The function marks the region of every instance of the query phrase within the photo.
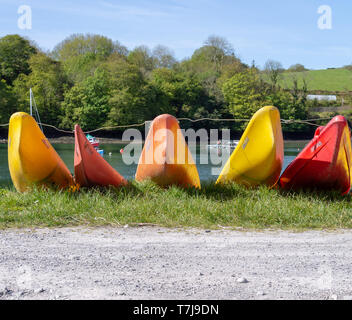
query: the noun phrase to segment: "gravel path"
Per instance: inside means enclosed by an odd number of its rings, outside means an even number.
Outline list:
[[[352,299],[352,231],[291,233],[282,231],[250,232],[232,231],[180,230],[152,227],[128,228],[78,228],[0,231],[0,299]]]

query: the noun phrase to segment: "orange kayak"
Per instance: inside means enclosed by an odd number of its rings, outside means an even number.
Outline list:
[[[80,186],[84,187],[99,186],[114,186],[116,187],[128,184],[127,182],[115,169],[110,166],[110,164],[101,157],[88,140],[79,125],[75,125],[75,141],[74,164],[74,168],[76,183]]]
[[[187,144],[182,133],[176,118],[167,114],[156,117],[152,123],[141,155],[139,161],[136,174],[136,180],[141,181],[149,179],[162,186],[177,185],[185,187],[193,187],[200,188],[200,181],[197,168]]]

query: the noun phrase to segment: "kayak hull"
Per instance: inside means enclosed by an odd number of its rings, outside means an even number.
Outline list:
[[[284,156],[283,138],[280,118],[280,114],[277,108],[270,106],[259,109],[252,118],[247,127],[236,148],[228,160],[217,180],[217,183],[235,182],[250,187],[254,187],[263,184],[272,187],[276,184],[280,176],[282,168]]]
[[[167,114],[163,114],[154,119],[149,130],[139,161],[136,174],[136,180],[141,181],[149,179],[162,186],[178,185],[184,187],[193,187],[200,188],[201,186],[197,168],[187,144],[182,133],[176,118]]]
[[[78,185],[82,187],[105,186],[110,186],[119,187],[127,184],[127,181],[99,154],[88,140],[79,125],[75,125],[75,140],[74,163],[75,180]]]
[[[34,118],[28,114],[23,112],[19,112],[11,115],[9,126],[8,149],[8,161],[11,178],[16,189],[20,192],[24,192],[29,190],[34,185],[55,186],[61,188],[65,188],[74,185],[74,182],[71,173],[38,126]]]
[[[286,169],[283,173],[280,179],[280,185],[283,189],[290,190],[308,189],[331,190],[336,190],[344,194],[349,192],[351,184],[351,139],[350,132],[346,119],[342,116],[336,116],[324,127],[318,128],[314,137],[295,159]]]

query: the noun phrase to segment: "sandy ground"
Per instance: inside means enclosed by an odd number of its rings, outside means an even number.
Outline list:
[[[78,228],[0,231],[0,299],[352,299],[352,231],[291,233],[282,231],[248,232],[223,230],[219,231],[166,229],[156,227],[126,228]]]

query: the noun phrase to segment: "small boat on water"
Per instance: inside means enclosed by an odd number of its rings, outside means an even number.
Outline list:
[[[334,117],[325,127],[319,127],[316,131],[314,137],[285,170],[281,176],[279,184],[283,189],[290,190],[308,189],[329,190],[335,190],[339,191],[343,194],[347,194],[351,186],[351,151],[351,136],[347,121],[342,115]]]
[[[87,134],[86,137],[87,139],[95,149],[101,156],[104,156],[104,150],[99,148],[100,144],[100,141],[96,138],[92,136],[89,134]]]
[[[75,180],[78,185],[83,187],[102,186],[112,186],[119,187],[127,184],[127,180],[120,175],[97,151],[89,141],[78,124],[75,127],[75,140],[74,163]]]
[[[257,186],[263,184],[272,187],[276,184],[280,176],[282,168],[284,156],[283,139],[279,110],[272,106],[267,106],[262,108],[255,113],[248,125],[236,148],[228,160],[217,180],[217,183],[234,182],[251,187]]]
[[[197,167],[179,126],[178,120],[174,117],[167,114],[163,114],[154,119],[149,130],[139,161],[136,174],[136,180],[141,181],[149,179],[162,186],[178,185],[185,187],[192,187],[201,188]]]
[[[237,146],[239,142],[240,141],[223,141],[219,140],[217,144],[210,144],[206,146],[210,149],[218,149],[216,150],[223,149],[235,149]]]
[[[104,150],[102,149],[95,148],[99,155],[103,157],[104,155]]]
[[[65,188],[74,185],[73,178],[69,170],[43,133],[34,118],[28,114],[23,112],[18,112],[11,116],[9,125],[8,148],[8,161],[11,178],[16,189],[20,192],[24,192],[29,190],[34,185],[52,186],[61,188]]]
[[[89,134],[87,134],[86,137],[93,147],[98,148],[100,144],[99,140]]]

